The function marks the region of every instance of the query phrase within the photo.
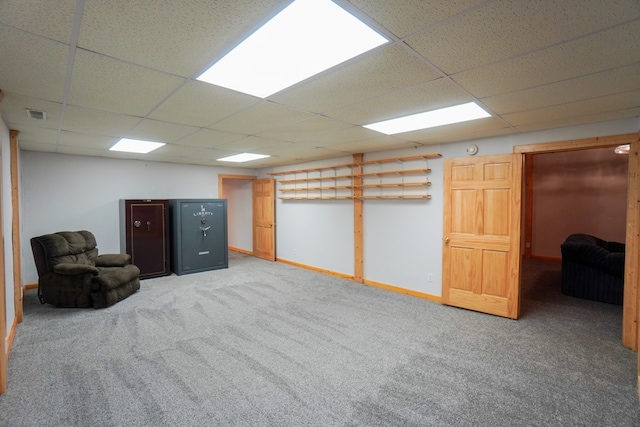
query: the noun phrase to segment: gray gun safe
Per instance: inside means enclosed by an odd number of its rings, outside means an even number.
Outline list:
[[[227,211],[227,199],[169,199],[171,226],[171,270],[178,275],[224,268],[228,267]]]

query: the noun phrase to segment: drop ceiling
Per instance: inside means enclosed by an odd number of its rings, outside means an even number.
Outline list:
[[[4,0],[0,2],[0,89],[4,92],[0,113],[10,129],[19,130],[19,146],[25,150],[218,166],[231,165],[214,159],[248,151],[272,156],[232,167],[264,168],[360,153],[435,144],[640,116],[640,2],[636,0],[448,0],[334,0],[391,40],[386,44],[263,100],[194,80],[202,72],[291,1],[287,0],[235,0],[158,2],[154,0]],[[472,101],[476,102],[493,115],[487,119],[389,136],[362,128],[363,124]],[[114,153],[107,150],[121,137],[162,141],[167,145],[149,154]],[[46,112],[46,121],[27,117],[26,108]]]

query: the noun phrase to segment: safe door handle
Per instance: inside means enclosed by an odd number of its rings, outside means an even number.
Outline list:
[[[207,230],[211,229],[210,228],[210,226],[206,226],[208,227],[199,227],[200,229],[203,233],[203,237],[206,237],[207,235]]]

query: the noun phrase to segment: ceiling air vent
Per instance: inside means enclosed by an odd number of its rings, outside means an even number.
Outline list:
[[[28,108],[27,107],[26,112],[28,117],[32,119],[41,120],[46,120],[46,112],[42,111],[32,110]]]

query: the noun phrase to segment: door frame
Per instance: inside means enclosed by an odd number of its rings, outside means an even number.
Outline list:
[[[245,175],[223,174],[218,174],[218,197],[223,199],[227,197],[225,197],[225,184],[229,181],[239,181],[237,180],[252,181],[258,179],[258,177],[254,175]],[[250,255],[254,255],[253,250],[249,251],[233,247],[228,248],[232,250]],[[252,186],[252,204],[253,202],[253,184]],[[253,220],[251,226],[253,228]]]
[[[513,153],[520,154],[526,157],[535,154],[582,150],[586,149],[615,147],[623,144],[630,144],[631,148],[628,159],[628,185],[626,223],[626,246],[625,267],[622,345],[638,352],[638,319],[640,302],[638,298],[638,284],[640,276],[640,184],[638,176],[640,172],[640,133],[626,134],[544,143],[513,146]],[[521,233],[521,248],[525,238],[525,233]],[[640,385],[640,358],[639,361],[638,381]]]

